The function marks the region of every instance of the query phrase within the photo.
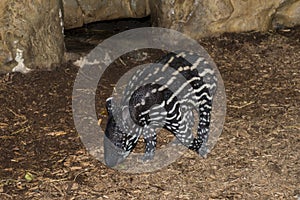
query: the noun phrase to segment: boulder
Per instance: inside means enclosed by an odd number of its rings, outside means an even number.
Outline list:
[[[279,24],[283,26],[300,25],[300,5],[300,0],[200,0],[193,0],[189,1],[179,0],[154,0],[150,2],[151,14],[154,26],[156,26],[174,29],[180,31],[189,35],[196,39],[209,36],[216,35],[226,32],[266,31],[273,28],[274,24],[272,20],[276,20],[278,25]]]
[[[12,71],[19,71],[24,73],[28,72],[32,69],[47,69],[56,64],[60,64],[63,58],[64,48],[63,25],[62,9],[62,4],[61,0],[36,1],[37,0],[22,1],[0,0],[0,73]]]
[[[85,24],[97,21],[111,20],[115,19],[124,18],[139,18],[144,17],[150,15],[150,10],[148,0],[63,0],[64,8],[64,16],[65,28],[67,29],[76,27],[80,27]]]
[[[292,1],[287,1],[285,5],[284,3],[277,11],[274,17],[273,23],[273,27],[275,28],[288,27],[293,27],[295,26],[300,25],[300,1],[298,0],[294,0]]]

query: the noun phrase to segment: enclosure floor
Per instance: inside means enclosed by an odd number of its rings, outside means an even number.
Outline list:
[[[75,129],[72,114],[72,89],[78,68],[68,63],[53,71],[33,72],[26,75],[16,73],[0,75],[0,199],[52,199],[210,199],[300,199],[300,79],[299,75],[300,63],[300,28],[286,31],[265,33],[225,34],[221,36],[200,41],[215,61],[223,77],[227,98],[227,114],[224,129],[215,147],[206,159],[201,159],[193,151],[188,151],[174,163],[156,172],[140,174],[129,174],[110,169],[87,153]],[[105,118],[104,102],[116,80],[108,72],[99,88],[96,107],[100,117]],[[120,74],[119,68],[128,69],[135,63],[125,56],[122,63],[118,61],[111,69],[114,74]],[[159,53],[150,51],[147,55],[149,61],[156,59]]]

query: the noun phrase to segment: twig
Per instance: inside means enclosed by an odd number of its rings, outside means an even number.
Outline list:
[[[300,130],[300,127],[298,126],[285,126],[285,128],[297,129]]]
[[[255,102],[251,101],[243,105],[239,106],[233,105],[229,105],[229,107],[240,109],[250,105],[254,103]]]
[[[88,169],[85,169],[83,170],[76,174],[76,175],[73,180],[75,183],[77,178],[77,177],[82,174],[88,171]]]
[[[17,133],[23,132],[30,128],[29,126],[24,128],[23,128],[16,131],[12,133],[12,135],[19,134]]]
[[[5,193],[0,193],[1,196],[1,194],[11,199],[13,199],[13,196],[10,195]]]
[[[62,195],[60,196],[65,196],[64,192],[54,184],[50,184]]]
[[[7,110],[14,114],[16,117],[19,117],[23,119],[25,119],[27,118],[23,115],[18,114],[13,111],[12,109],[8,108],[7,109]]]
[[[126,63],[120,58],[119,57],[120,62],[125,66],[126,66]]]

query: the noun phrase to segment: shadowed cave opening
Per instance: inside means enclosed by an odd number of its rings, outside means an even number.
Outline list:
[[[65,41],[66,51],[71,53],[75,53],[84,54],[88,53],[100,43],[107,38],[118,33],[131,29],[145,27],[151,27],[151,18],[152,17],[148,16],[143,18],[131,18],[112,20],[95,22],[83,25],[83,27],[65,30]]]

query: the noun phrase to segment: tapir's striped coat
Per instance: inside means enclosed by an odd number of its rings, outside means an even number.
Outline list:
[[[207,153],[206,143],[209,135],[210,115],[212,107],[213,96],[216,90],[217,82],[214,70],[207,60],[193,53],[185,52],[178,53],[169,53],[159,61],[160,65],[153,65],[150,67],[139,70],[134,74],[125,91],[120,105],[112,105],[113,99],[111,98],[107,99],[107,108],[109,115],[104,139],[105,161],[108,166],[114,166],[123,161],[136,145],[138,138],[142,135],[146,144],[144,160],[153,159],[156,143],[156,134],[155,129],[158,127],[163,127],[173,133],[180,142],[200,155],[204,157]],[[196,139],[192,133],[192,129],[194,122],[192,109],[198,111],[199,121]]]

